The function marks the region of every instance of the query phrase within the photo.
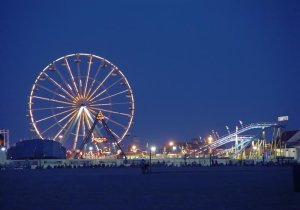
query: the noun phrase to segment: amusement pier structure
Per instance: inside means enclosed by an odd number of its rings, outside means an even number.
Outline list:
[[[282,133],[285,126],[277,123],[263,123],[252,123],[246,126],[242,126],[240,129],[237,125],[234,132],[230,132],[228,128],[228,134],[219,138],[215,135],[215,139],[211,137],[208,142],[199,148],[196,152],[200,155],[208,154],[213,155],[219,157],[242,158],[263,158],[268,155],[272,155],[272,151],[282,147],[280,139]],[[269,140],[267,140],[267,135],[269,136]]]
[[[49,139],[60,142],[67,150],[67,158],[84,158],[95,159],[113,156],[126,159],[131,156],[142,158],[152,153],[147,146],[146,152],[138,148],[134,144],[133,154],[126,154],[122,147],[122,141],[130,135],[129,131],[132,125],[135,111],[133,92],[126,77],[118,67],[106,59],[96,55],[84,53],[76,53],[61,57],[49,63],[38,75],[32,86],[28,103],[28,116],[30,120],[31,129],[38,139]],[[240,120],[241,126],[237,127],[234,132],[230,132],[227,126],[228,135],[220,137],[214,133],[207,142],[202,142],[193,147],[189,147],[187,143],[169,146],[165,147],[162,156],[167,157],[205,156],[208,154],[212,156],[235,158],[263,158],[273,154],[277,148],[283,148],[281,141],[284,126],[278,123],[251,123],[245,127]],[[161,150],[157,149],[158,157]]]

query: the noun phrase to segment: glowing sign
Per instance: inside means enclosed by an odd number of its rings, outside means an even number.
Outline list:
[[[103,120],[104,118],[104,116],[100,110],[97,116],[98,121],[99,120]]]
[[[288,120],[288,116],[280,116],[279,118],[278,116],[278,121],[287,121]]]
[[[94,142],[103,143],[103,142],[107,142],[107,138],[103,137],[95,137],[91,140]]]

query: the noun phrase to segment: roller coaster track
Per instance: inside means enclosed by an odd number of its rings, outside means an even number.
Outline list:
[[[256,136],[251,137],[253,138],[244,138],[242,141],[241,140],[239,144],[232,148],[226,149],[217,153],[216,155],[218,156],[224,154],[228,152],[236,151],[235,153],[230,155],[231,159],[232,158],[239,154],[247,147],[251,144],[251,142],[255,140],[256,138]]]
[[[207,144],[199,148],[199,153],[201,153],[209,149],[214,149],[226,144],[232,142],[236,140],[236,136],[238,136],[238,141],[239,140],[243,140],[241,138],[246,138],[248,137],[239,136],[238,135],[243,133],[250,130],[257,129],[264,129],[278,126],[278,124],[276,123],[252,123],[248,125],[243,127],[235,132],[231,133],[220,138],[216,140],[212,143],[211,144]],[[245,141],[241,141],[243,142]],[[249,140],[249,137],[248,138]]]

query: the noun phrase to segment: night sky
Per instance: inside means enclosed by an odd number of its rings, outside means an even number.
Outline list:
[[[214,128],[220,135],[226,133],[226,124],[233,130],[241,119],[245,124],[253,122],[267,122],[276,121],[278,116],[289,115],[288,129],[299,129],[300,103],[299,95],[300,61],[300,1],[190,1],[55,1],[21,1],[7,0],[0,3],[0,48],[1,60],[0,64],[1,78],[0,128],[8,128],[10,132],[11,142],[34,136],[29,130],[29,119],[26,118],[28,98],[34,81],[42,69],[52,61],[64,55],[80,52],[96,54],[107,59],[119,67],[127,77],[134,93],[136,105],[136,113],[130,139],[136,135],[143,145],[147,142],[162,144],[169,139],[177,141],[187,141],[194,137],[207,136]]]

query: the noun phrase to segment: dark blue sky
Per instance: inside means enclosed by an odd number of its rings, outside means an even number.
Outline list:
[[[28,98],[32,84],[39,73],[49,62],[64,55],[79,52],[92,53],[106,58],[119,67],[127,77],[133,89],[136,103],[135,123],[130,132],[144,142],[162,143],[168,139],[172,138],[178,141],[185,141],[198,136],[206,136],[212,129],[217,130],[219,134],[226,134],[225,125],[229,125],[233,129],[240,119],[245,123],[261,121],[275,121],[279,115],[289,115],[288,129],[299,129],[299,113],[300,101],[299,97],[300,59],[300,1],[294,1],[142,1],[59,1],[8,1],[1,1],[0,12],[0,50],[1,60],[0,64],[1,78],[0,128],[9,128],[11,133],[11,141],[15,142],[20,139],[32,136],[29,130],[29,122],[26,116]]]

